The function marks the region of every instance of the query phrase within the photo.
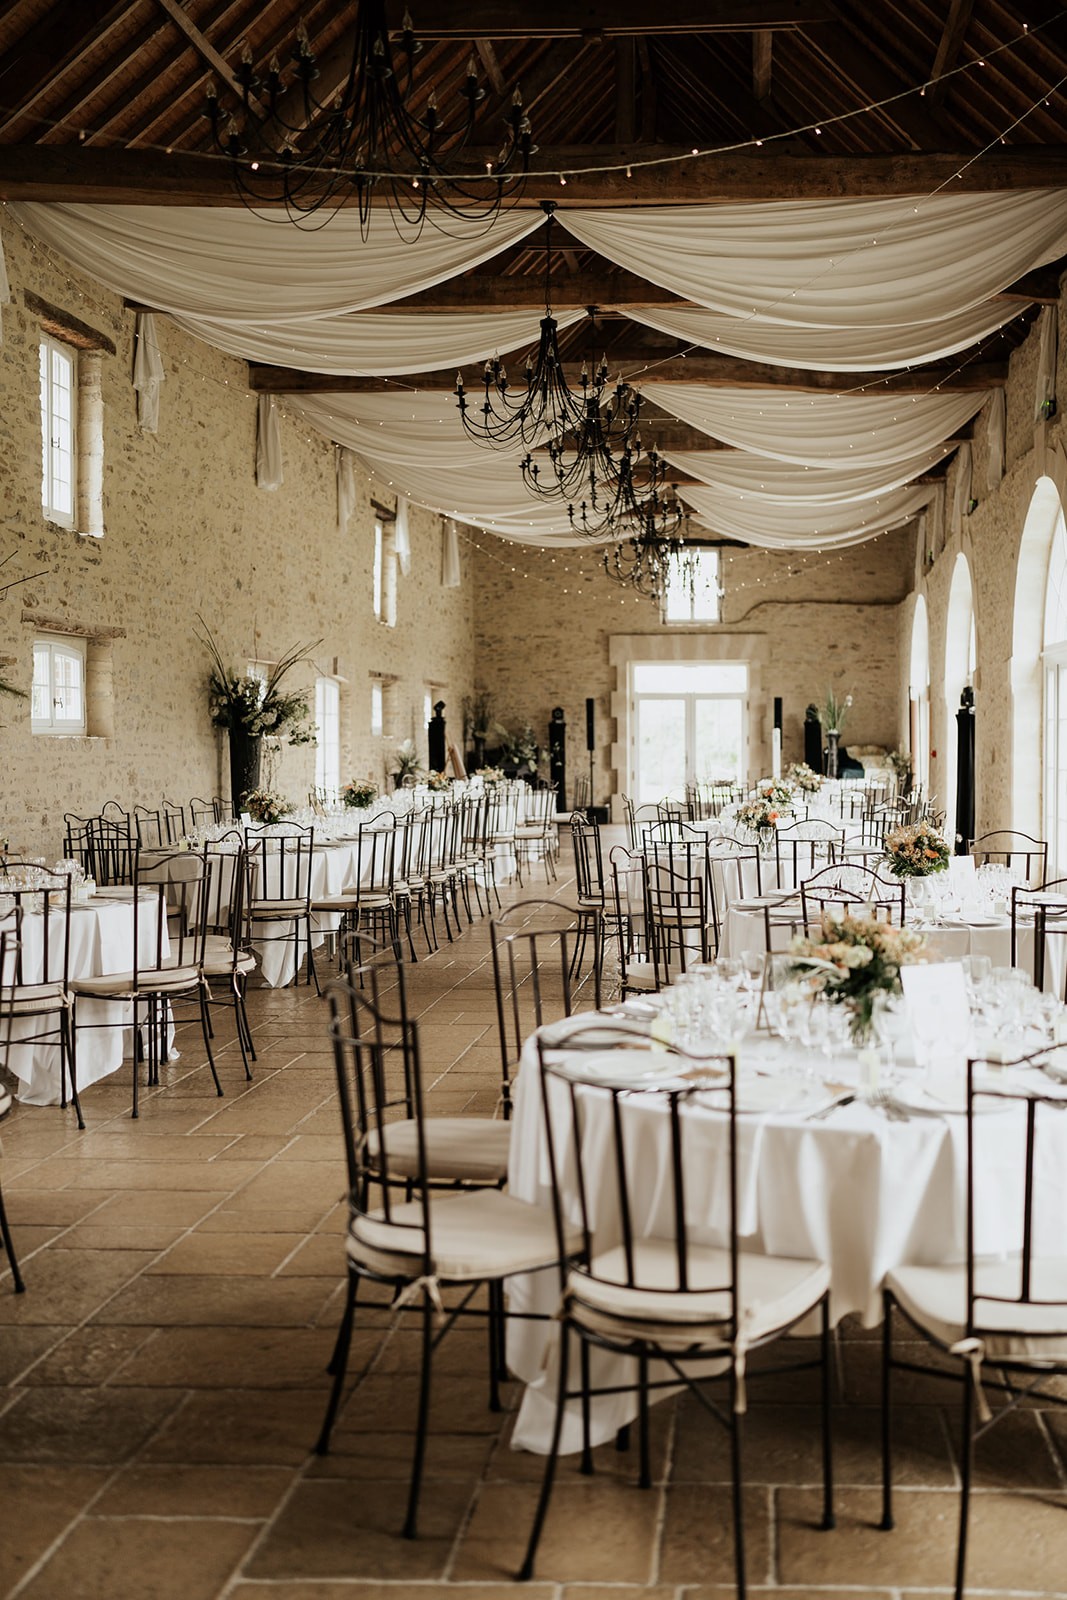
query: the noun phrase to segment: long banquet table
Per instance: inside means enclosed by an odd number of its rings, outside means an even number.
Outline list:
[[[742,1249],[824,1260],[831,1267],[831,1309],[834,1322],[852,1313],[873,1327],[881,1318],[880,1286],[887,1271],[901,1264],[960,1261],[965,1251],[966,1118],[961,1109],[921,1110],[891,1118],[861,1097],[818,1115],[858,1070],[855,1058],[834,1063],[829,1089],[817,1083],[801,1096],[795,1050],[767,1037],[747,1036],[740,1052],[738,1103],[766,1106],[738,1116],[739,1234]],[[976,1118],[976,1140],[994,1175],[980,1195],[976,1223],[980,1251],[996,1254],[1015,1247],[1011,1220],[1019,1213],[1022,1120],[1011,1110]],[[509,1324],[509,1364],[527,1386],[513,1437],[513,1447],[546,1452],[555,1412],[554,1325],[514,1320]],[[729,1230],[724,1179],[727,1119],[695,1103],[686,1108],[687,1172],[700,1174],[687,1225],[699,1243],[724,1244]],[[536,1042],[529,1040],[515,1085],[508,1186],[514,1195],[547,1208],[551,1200]],[[661,1222],[669,1154],[663,1097],[633,1095],[626,1107],[642,1124],[635,1210],[650,1232]],[[1056,1147],[1044,1150],[1039,1177],[1053,1210],[1067,1216],[1067,1116],[1056,1119]],[[604,1442],[637,1413],[632,1395],[599,1396],[593,1403],[593,1442]],[[554,1274],[517,1280],[511,1298],[515,1309],[553,1314],[560,1286]],[[615,1242],[613,1193],[606,1159],[600,1171],[605,1186],[592,1195],[597,1249]],[[592,1384],[627,1382],[631,1362],[594,1350]],[[580,1090],[590,1135],[595,1140],[597,1118],[607,1119],[608,1097],[593,1084]],[[577,1407],[565,1419],[562,1449],[581,1448]],[[776,1081],[787,1108],[774,1107]]]

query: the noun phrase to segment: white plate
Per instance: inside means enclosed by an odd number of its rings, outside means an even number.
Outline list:
[[[758,911],[766,908],[787,910],[800,909],[800,901],[798,897],[781,895],[783,896],[762,896],[735,900],[731,903],[733,909],[741,911]]]
[[[663,1050],[620,1049],[601,1052],[587,1051],[564,1054],[563,1065],[569,1076],[581,1081],[609,1086],[651,1086],[657,1083],[676,1083],[684,1077],[686,1065],[680,1057]]]
[[[130,886],[117,885],[100,887],[94,892],[93,899],[111,900],[132,902],[136,893],[135,889]]]
[[[780,1076],[750,1076],[746,1074],[738,1080],[736,1088],[736,1108],[739,1113],[802,1115],[809,1116],[830,1105],[838,1096],[838,1092],[829,1091],[820,1084],[811,1084]]]
[[[936,1081],[932,1084],[902,1084],[895,1086],[892,1092],[892,1099],[904,1107],[922,1113],[944,1115],[966,1115],[967,1109],[966,1081],[961,1077],[958,1082]],[[980,1095],[975,1104],[976,1115],[996,1113],[1009,1109],[996,1101]],[[978,1081],[977,1087],[995,1089],[1008,1087],[1006,1080],[990,1077]]]

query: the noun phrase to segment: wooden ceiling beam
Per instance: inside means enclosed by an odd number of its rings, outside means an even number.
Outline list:
[[[436,0],[416,18],[415,32],[419,39],[493,40],[592,37],[608,38],[724,32],[748,32],[754,29],[791,29],[829,20],[836,14],[829,0],[724,0],[664,0],[652,10],[640,0],[586,0],[578,7],[565,0],[540,0],[536,7],[517,7],[508,0]]]
[[[771,98],[773,34],[770,30],[758,30],[753,34],[752,45],[753,75],[753,95],[758,104],[767,101]]]
[[[876,372],[840,374],[777,366],[706,353],[664,358],[640,351],[612,350],[611,367],[620,367],[627,381],[638,386],[655,381],[721,387],[784,389],[811,394],[865,391],[874,394],[925,394],[934,391],[978,391],[1007,384],[1008,363],[974,363],[965,367],[936,365],[888,375]],[[392,378],[327,375],[250,363],[248,380],[253,391],[272,393],[448,392],[455,389],[455,367]],[[480,363],[468,363],[465,375],[467,391],[473,399],[480,390]],[[568,381],[578,384],[579,362],[564,365]]]
[[[946,78],[956,66],[973,10],[973,0],[950,0],[948,12],[930,73],[932,85],[927,95],[935,105],[943,97],[946,86]]]
[[[804,36],[823,58],[827,72],[852,86],[861,101],[889,102],[881,107],[881,114],[893,123],[917,150],[936,148],[952,136],[942,118],[917,94],[907,94],[911,84],[887,70],[870,49],[837,24],[812,28]]]
[[[542,147],[522,199],[522,205],[533,208],[546,198],[574,206],[717,203],[761,200],[926,194],[949,182],[954,193],[1067,187],[1067,146],[998,146],[975,161],[968,151],[846,157],[783,154],[771,143],[752,155],[729,153],[692,157],[674,147],[656,145],[619,148],[600,146]],[[82,203],[240,206],[225,158],[179,152],[86,149],[82,146],[0,145],[0,198],[7,200],[69,201],[73,192]],[[470,167],[476,170],[497,151],[468,152]],[[565,194],[555,173],[568,174]]]

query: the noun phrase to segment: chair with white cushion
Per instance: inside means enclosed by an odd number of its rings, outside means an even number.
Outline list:
[[[748,1354],[777,1340],[814,1312],[822,1325],[818,1360],[785,1361],[788,1371],[818,1365],[822,1376],[823,1527],[833,1527],[830,1398],[829,1268],[819,1261],[741,1251],[738,1235],[738,1156],[735,1113],[735,1057],[722,1055],[684,1063],[686,1074],[653,1086],[641,1068],[645,1041],[593,1018],[561,1046],[538,1039],[547,1164],[557,1229],[561,1235],[572,1217],[581,1220],[582,1252],[563,1277],[554,1431],[521,1578],[530,1579],[549,1503],[568,1401],[580,1410],[583,1441],[580,1471],[593,1472],[589,1410],[598,1395],[631,1391],[640,1431],[639,1486],[651,1485],[648,1414],[650,1395],[685,1387],[730,1435],[737,1595],[745,1595],[742,1440]],[[697,1161],[687,1160],[687,1117],[705,1118],[718,1111],[718,1142]],[[613,1358],[600,1390],[590,1382],[591,1351]],[[709,1382],[726,1381],[727,1395],[717,1400],[707,1392]],[[570,1382],[571,1352],[576,1345],[580,1358],[578,1383]],[[595,1060],[596,1072],[583,1084],[583,1065]]]
[[[583,935],[580,914],[574,907],[552,900],[532,899],[517,902],[490,920],[490,934],[501,1056],[502,1085],[501,1100],[504,1119],[511,1117],[511,1080],[518,1067],[524,1041],[544,1022],[569,1017],[590,976],[592,1005],[600,1007],[600,965],[595,960],[586,978],[579,978],[573,968],[574,947]]]
[[[1067,1248],[1064,1243],[1063,1126],[1067,1046],[1046,1048],[1013,1062],[970,1059],[967,1064],[965,1246],[961,1259],[941,1266],[924,1261],[898,1266],[887,1274],[884,1285],[882,1401],[883,1461],[883,1530],[893,1528],[891,1376],[895,1370],[926,1371],[957,1379],[961,1402],[960,1504],[954,1582],[956,1600],[964,1595],[974,1440],[1025,1403],[1064,1404],[1063,1378],[1067,1375]],[[927,1367],[893,1352],[893,1314],[904,1317],[909,1342],[918,1332],[939,1354]],[[989,1407],[990,1391],[1000,1398],[996,1412]],[[931,1586],[944,1580],[930,1572]]]
[[[490,1406],[499,1407],[498,1380],[504,1357],[504,1285],[511,1276],[558,1268],[557,1232],[550,1213],[489,1186],[443,1195],[432,1182],[428,1144],[430,1121],[424,1117],[417,1023],[403,1020],[372,975],[365,990],[339,983],[330,986],[331,1033],[344,1132],[348,1182],[347,1291],[337,1344],[330,1366],[334,1381],[316,1451],[326,1454],[344,1383],[359,1285],[368,1281],[392,1288],[394,1309],[418,1308],[421,1324],[421,1372],[413,1461],[403,1536],[415,1538],[428,1425],[434,1348],[443,1334],[436,1326],[442,1307],[442,1291],[460,1290],[459,1305],[450,1307],[446,1330],[459,1315],[482,1317],[488,1322]],[[409,1084],[414,1140],[414,1172],[405,1153],[398,1172],[389,1136],[396,1108],[392,1086],[398,1078]],[[471,1303],[482,1284],[489,1288],[487,1308]],[[568,1227],[564,1235],[568,1251],[577,1249],[577,1230]]]

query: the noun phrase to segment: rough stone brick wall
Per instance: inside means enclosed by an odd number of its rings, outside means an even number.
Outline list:
[[[465,555],[461,588],[440,588],[441,518],[416,509],[411,511],[412,573],[398,579],[396,627],[378,624],[372,610],[373,497],[391,506],[396,498],[359,472],[357,506],[344,535],[337,534],[334,448],[280,403],[285,483],[272,493],[254,485],[256,397],[246,389],[246,365],[200,344],[162,316],[157,319],[166,378],[161,387],[159,433],[139,432],[131,382],[134,315],[116,296],[92,282],[5,219],[0,219],[12,291],[0,347],[0,557],[11,554],[0,580],[45,573],[8,592],[0,604],[0,652],[5,676],[28,691],[32,676],[31,639],[42,618],[54,627],[105,634],[113,629],[113,738],[59,739],[31,734],[28,701],[0,699],[0,829],[16,846],[54,859],[62,844],[63,813],[93,813],[109,798],[150,806],[228,791],[226,745],[207,720],[207,657],[193,635],[197,612],[207,621],[228,661],[241,671],[250,657],[270,661],[298,641],[322,641],[313,653],[318,670],[342,676],[342,776],[384,776],[396,739],[417,733],[423,746],[423,702],[426,682],[443,685],[452,730],[459,731],[459,705],[473,678],[471,562]],[[40,508],[39,319],[24,303],[27,290],[110,339],[118,353],[102,356],[104,538],[82,538],[44,521]],[[283,750],[275,786],[302,803],[314,779],[314,747]],[[370,675],[396,675],[394,738],[370,737]],[[313,682],[311,665],[294,670],[292,686]]]

